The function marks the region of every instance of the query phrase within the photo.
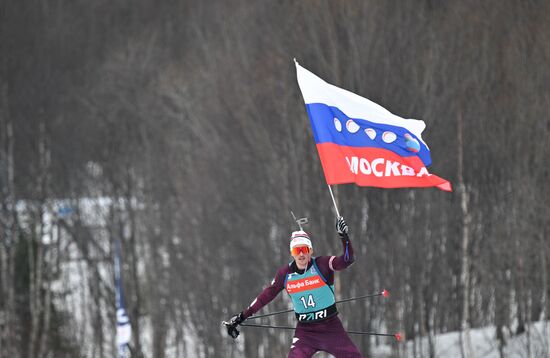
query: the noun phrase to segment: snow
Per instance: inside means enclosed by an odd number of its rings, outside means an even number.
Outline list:
[[[550,321],[532,323],[527,327],[527,331],[519,335],[507,335],[507,344],[503,350],[503,356],[509,358],[516,358],[530,357],[534,358],[543,357],[550,357]],[[500,358],[499,345],[495,335],[495,326],[480,328],[470,330],[472,346],[474,357],[493,358]],[[460,336],[459,332],[452,332],[434,336],[435,357],[455,358],[461,358],[460,341]],[[413,341],[405,341],[403,348],[404,352],[403,356],[408,358],[417,357],[429,357],[428,338],[416,339],[416,356]],[[383,345],[374,348],[372,353],[374,357],[384,358],[391,356],[391,350],[389,345]]]

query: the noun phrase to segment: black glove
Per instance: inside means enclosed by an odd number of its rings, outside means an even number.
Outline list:
[[[229,337],[230,336],[235,339],[237,338],[240,332],[237,330],[237,326],[242,323],[245,319],[243,314],[241,311],[240,313],[232,317],[229,322],[223,322],[226,326]]]
[[[339,217],[338,218],[336,224],[336,229],[338,234],[342,237],[346,237],[348,234],[348,226],[343,217],[341,216]]]

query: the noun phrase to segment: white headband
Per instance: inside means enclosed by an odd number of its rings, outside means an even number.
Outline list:
[[[310,247],[311,248],[312,248],[312,244],[310,239],[306,232],[302,231],[296,231],[292,233],[290,244],[290,249],[291,249],[296,246],[301,246],[305,245]]]

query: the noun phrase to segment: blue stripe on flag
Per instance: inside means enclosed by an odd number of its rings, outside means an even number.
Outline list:
[[[412,133],[403,127],[373,122],[363,119],[349,117],[339,109],[322,103],[305,104],[312,124],[314,137],[316,144],[325,143],[334,143],[338,145],[356,147],[369,147],[380,148],[390,150],[403,157],[418,156],[427,167],[431,164],[431,156],[428,147]],[[408,134],[418,142],[420,149],[417,153],[411,151],[407,149],[405,134]],[[346,122],[351,119],[361,128],[355,133],[350,133],[346,128]],[[387,143],[382,140],[382,135],[385,131],[394,133],[398,137],[391,143]],[[376,137],[372,140],[364,131],[369,128],[375,129]],[[340,132],[335,128],[334,118],[338,119],[343,127]]]

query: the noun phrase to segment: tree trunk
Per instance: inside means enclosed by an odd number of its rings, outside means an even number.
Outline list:
[[[2,227],[3,237],[0,244],[0,269],[1,273],[0,312],[0,358],[19,357],[16,349],[17,345],[16,329],[18,325],[15,315],[15,289],[14,285],[15,261],[15,250],[18,233],[17,215],[15,205],[14,157],[14,133],[8,106],[8,91],[7,82],[1,86],[1,100],[0,113],[1,137],[3,145],[0,149],[0,165],[5,165],[4,173],[0,172],[3,176],[0,180],[6,184],[2,186],[2,197],[0,218]]]
[[[540,306],[541,306],[541,312],[538,318],[539,320],[543,320],[547,319],[548,315],[547,307],[548,303],[548,279],[547,262],[545,245],[544,238],[544,234],[540,232],[539,237],[540,249],[540,259],[541,281],[541,294],[542,294]]]
[[[460,336],[462,357],[467,358],[472,357],[472,351],[470,335],[469,310],[470,282],[470,261],[468,249],[469,249],[471,215],[469,209],[469,195],[464,180],[464,170],[463,151],[464,147],[463,134],[463,120],[462,113],[459,113],[457,120],[458,166],[458,177],[462,219],[461,261],[461,271],[460,280],[463,292],[461,314],[461,332]]]
[[[139,326],[141,311],[141,300],[140,287],[138,273],[138,266],[139,258],[137,250],[138,250],[138,244],[136,239],[137,233],[136,215],[135,210],[132,206],[133,199],[132,194],[132,185],[129,170],[127,176],[127,183],[128,187],[126,195],[127,208],[129,217],[129,239],[131,259],[130,260],[131,273],[135,292],[131,295],[134,297],[132,314],[131,316],[132,336],[134,343],[133,348],[135,352],[135,356],[139,358],[143,356],[141,337],[140,324]]]

